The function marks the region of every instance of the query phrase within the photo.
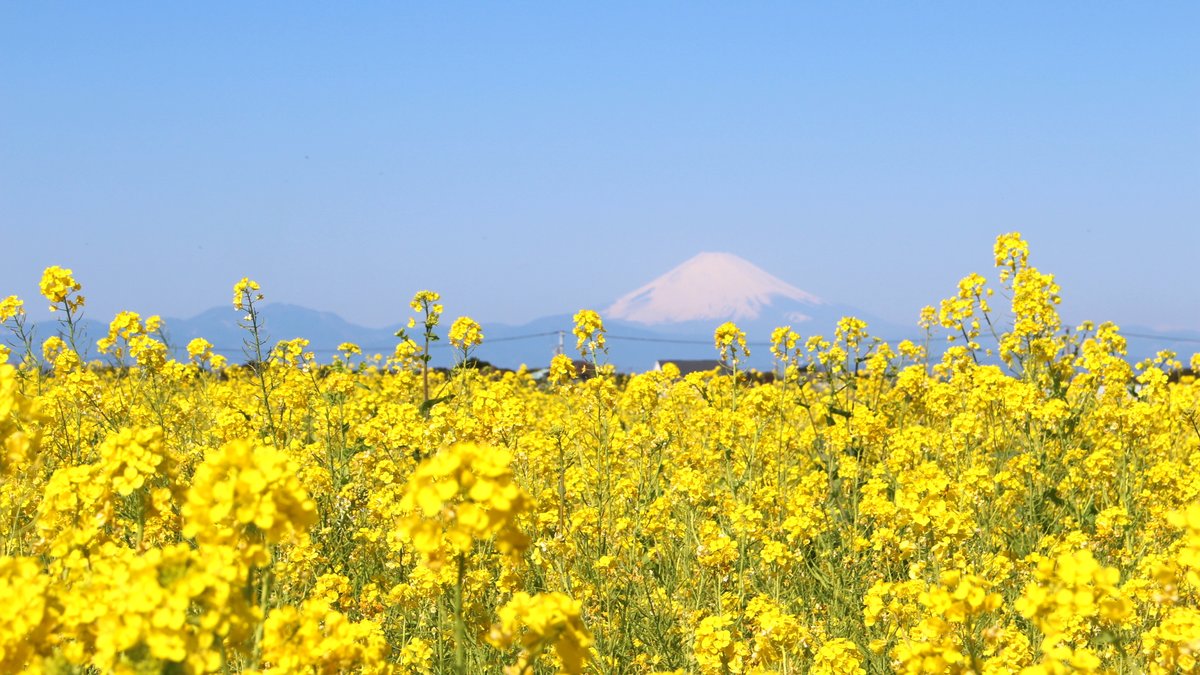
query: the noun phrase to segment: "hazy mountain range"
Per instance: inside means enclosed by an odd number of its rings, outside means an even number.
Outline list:
[[[870,333],[891,341],[923,338],[917,326],[898,326],[851,306],[827,301],[782,280],[739,257],[728,253],[701,253],[599,310],[608,332],[608,361],[623,371],[650,370],[658,359],[710,359],[718,357],[712,341],[713,330],[723,321],[734,321],[747,335],[751,351],[750,366],[770,369],[769,336],[776,327],[788,325],[805,337],[816,334],[831,336],[839,318],[851,315],[867,321]],[[394,335],[403,324],[374,328],[355,325],[335,314],[289,304],[273,303],[262,307],[269,343],[304,336],[320,361],[329,361],[340,342],[355,342],[368,354],[390,355],[398,340]],[[566,353],[576,355],[571,313],[540,318],[520,325],[484,324],[484,342],[472,355],[498,366],[513,368],[525,364],[532,368],[546,366],[561,342]],[[223,305],[186,319],[165,318],[166,337],[180,359],[186,343],[196,337],[204,337],[235,363],[246,360],[242,347],[247,332],[239,326],[240,312]],[[1200,332],[1178,332],[1172,336],[1181,340],[1153,336],[1153,330],[1125,326],[1131,360],[1144,358],[1166,348],[1187,356],[1200,349]],[[436,365],[451,365],[453,356],[444,336],[454,316],[447,316],[437,332],[444,337],[432,349]],[[107,323],[85,318],[81,325],[93,357],[95,340],[107,333]],[[43,338],[58,329],[52,321],[38,325],[38,335]]]

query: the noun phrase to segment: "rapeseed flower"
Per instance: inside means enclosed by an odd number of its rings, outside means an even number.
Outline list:
[[[407,514],[399,520],[401,529],[426,561],[437,568],[449,557],[459,557],[469,553],[475,541],[495,537],[497,546],[504,552],[519,552],[528,545],[528,539],[517,526],[516,517],[531,506],[528,494],[513,481],[510,467],[511,455],[506,449],[459,442],[438,452],[420,464],[412,474],[400,504]]]
[[[72,270],[62,268],[58,266],[52,266],[45,269],[39,285],[41,293],[50,303],[50,311],[67,310],[75,311],[82,307],[85,301],[84,297],[80,295],[71,296],[81,290],[82,286],[73,276]]]
[[[288,540],[311,527],[316,521],[316,505],[299,482],[296,465],[280,450],[244,440],[232,440],[206,454],[204,462],[197,467],[182,512],[184,523],[181,533],[202,543],[230,543],[243,536],[261,536],[266,542],[277,543]]]
[[[605,329],[600,315],[592,310],[582,309],[573,316],[574,324],[573,333],[577,340],[576,348],[585,359],[590,358],[594,361],[597,353],[606,351]]]
[[[214,356],[212,343],[205,339],[200,337],[192,339],[187,345],[186,349],[189,359],[198,364],[202,364],[207,362],[211,362]]]
[[[490,629],[488,641],[503,650],[515,644],[520,645],[521,651],[516,664],[504,671],[516,675],[532,671],[533,664],[552,646],[561,665],[559,672],[571,675],[582,673],[585,665],[592,659],[593,636],[582,622],[580,603],[561,593],[549,593],[534,595],[519,591],[498,611],[499,621]]]
[[[24,316],[25,312],[23,305],[23,301],[16,295],[11,295],[0,301],[0,324],[5,323],[17,317]]]
[[[484,337],[481,326],[470,317],[459,317],[453,323],[449,331],[449,340],[452,345],[466,352],[482,343]]]
[[[722,361],[736,365],[741,359],[739,355],[747,358],[750,354],[747,346],[745,333],[732,322],[725,322],[718,327],[714,334],[714,340],[715,346],[720,353]]]
[[[732,630],[734,622],[732,617],[723,614],[707,617],[701,620],[696,628],[693,648],[696,661],[700,671],[706,675],[720,675],[726,673],[739,673],[743,672],[748,650],[747,646],[736,639]]]
[[[233,299],[232,303],[235,309],[239,311],[247,311],[249,306],[256,302],[264,299],[264,295],[260,292],[261,288],[257,282],[252,280],[247,277],[244,277],[235,284],[233,291]]]

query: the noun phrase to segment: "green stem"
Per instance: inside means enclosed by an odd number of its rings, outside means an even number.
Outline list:
[[[458,557],[458,566],[454,597],[455,627],[455,672],[459,675],[466,675],[465,654],[466,628],[463,613],[463,584],[465,573],[465,556],[461,553]]]
[[[262,568],[262,573],[259,600],[259,605],[262,617],[255,631],[254,650],[254,657],[257,663],[261,657],[261,645],[264,633],[265,623],[270,590],[271,570],[274,563],[274,553],[272,550],[271,555],[271,560],[266,568]]]
[[[265,371],[267,365],[264,361],[262,349],[264,342],[262,338],[258,312],[254,304],[254,300],[247,291],[246,302],[250,319],[250,330],[252,334],[255,359],[255,369],[258,379],[264,407],[273,444],[277,445],[279,441],[273,413],[269,398],[269,389],[266,382]]]
[[[430,343],[428,329],[425,335],[422,356],[423,401],[422,403],[430,401],[429,380],[429,364],[430,356],[428,351]]]

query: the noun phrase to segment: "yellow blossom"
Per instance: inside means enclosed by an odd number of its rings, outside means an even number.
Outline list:
[[[505,671],[515,675],[525,672],[552,645],[561,664],[561,673],[575,675],[583,672],[584,667],[591,659],[592,635],[583,624],[580,603],[561,592],[532,595],[518,591],[498,612],[499,620],[488,633],[488,642],[503,649],[515,644],[520,645],[521,651],[516,665]]]
[[[594,360],[596,353],[605,351],[606,347],[605,334],[606,330],[598,313],[592,310],[582,309],[574,315],[574,324],[573,333],[577,340],[576,348],[580,351],[584,358],[592,357]]]
[[[236,310],[241,311],[247,311],[248,305],[264,299],[264,295],[260,292],[261,286],[255,281],[251,280],[247,277],[244,277],[235,284],[233,291],[233,305]]]
[[[51,303],[50,308],[52,312],[61,309],[77,309],[84,304],[84,298],[80,296],[71,297],[72,293],[76,293],[82,289],[81,284],[74,279],[72,270],[62,268],[58,266],[52,266],[45,269],[39,285],[41,293]]]
[[[515,521],[517,515],[529,507],[529,495],[513,481],[510,467],[511,455],[504,449],[468,443],[459,443],[439,451],[419,465],[409,480],[400,506],[408,513],[400,521],[400,526],[417,550],[431,565],[439,566],[448,554],[453,557],[468,554],[476,540],[494,537],[499,548],[504,552],[524,550],[529,540],[518,528]]]
[[[721,355],[721,361],[736,365],[741,359],[750,355],[746,342],[746,337],[744,332],[737,328],[733,322],[725,322],[718,327],[714,334],[715,345]]]
[[[452,345],[466,351],[482,343],[484,336],[480,325],[469,317],[459,317],[452,323],[449,333],[449,340]]]
[[[16,317],[24,316],[25,312],[23,305],[23,301],[15,295],[10,295],[0,301],[0,323],[4,323]]]

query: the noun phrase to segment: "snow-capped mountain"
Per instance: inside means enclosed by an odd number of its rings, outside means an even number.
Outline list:
[[[716,326],[725,321],[734,321],[752,341],[766,341],[774,327],[789,326],[804,336],[817,333],[831,336],[838,319],[852,315],[865,320],[872,326],[894,331],[895,327],[887,326],[857,309],[821,298],[779,278],[733,253],[700,253],[645,285],[620,298],[602,313],[602,317],[674,334],[711,335]]]
[[[915,329],[891,324],[857,308],[819,297],[773,275],[741,257],[728,253],[705,252],[695,256],[650,282],[621,297],[601,313],[606,323],[611,322],[610,355],[616,363],[629,363],[635,370],[640,362],[664,357],[687,358],[715,358],[712,343],[713,330],[724,321],[732,321],[745,332],[753,351],[748,364],[761,368],[771,368],[771,355],[766,346],[775,327],[788,326],[805,338],[815,335],[832,337],[838,321],[850,315],[866,321],[870,332],[890,340],[918,336]],[[656,333],[666,339],[657,340],[631,336],[622,341],[626,327]]]
[[[811,316],[802,310],[806,307],[818,307],[826,303],[816,296],[781,280],[744,259],[730,253],[702,252],[647,284],[618,299],[602,314],[607,317],[647,325],[654,325],[700,321],[718,322],[755,320],[761,318],[774,306],[785,304],[791,308],[789,320],[801,323]]]

